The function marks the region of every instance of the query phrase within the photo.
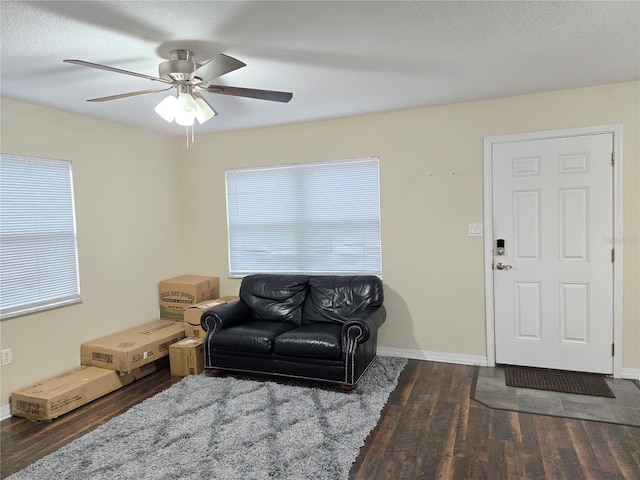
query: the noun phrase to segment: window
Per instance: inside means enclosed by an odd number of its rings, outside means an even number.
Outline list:
[[[0,318],[7,318],[79,302],[80,301],[71,162],[0,154]]]
[[[324,274],[366,274],[381,275],[380,209],[379,192],[379,162],[376,157],[341,161],[227,170],[226,177],[230,276],[236,277],[263,272]]]

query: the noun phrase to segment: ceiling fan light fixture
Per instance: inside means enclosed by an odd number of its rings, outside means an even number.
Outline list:
[[[170,123],[174,121],[178,105],[178,98],[173,95],[169,95],[160,102],[155,108],[156,113],[166,121]]]
[[[217,113],[206,101],[202,96],[196,93],[194,96],[194,100],[196,107],[196,118],[201,125],[216,115]]]
[[[191,112],[196,110],[196,104],[192,95],[188,92],[180,92],[177,98],[179,107],[185,112]]]
[[[182,126],[190,126],[194,125],[196,114],[196,110],[194,109],[187,111],[179,107],[176,112],[175,119],[175,123]]]
[[[201,125],[217,114],[203,97],[197,93],[179,92],[177,96],[171,95],[162,100],[155,108],[156,113],[169,123],[174,122],[182,126],[190,126],[194,125],[196,118]]]

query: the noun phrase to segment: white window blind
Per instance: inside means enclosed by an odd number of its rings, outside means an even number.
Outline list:
[[[6,318],[80,302],[75,219],[71,166],[71,162],[0,154],[0,318]]]
[[[381,276],[380,208],[379,183],[379,162],[376,157],[351,160],[226,170],[226,178],[230,276],[235,277],[261,272],[282,273],[339,274],[371,274]]]

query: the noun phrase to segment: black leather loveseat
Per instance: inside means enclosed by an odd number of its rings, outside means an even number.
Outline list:
[[[282,375],[340,383],[345,391],[353,388],[376,355],[377,332],[387,316],[383,303],[383,288],[381,280],[375,276],[323,276],[256,274],[243,278],[240,289],[240,300],[205,312],[201,318],[201,325],[207,332],[205,339],[205,368],[215,370],[230,370]]]

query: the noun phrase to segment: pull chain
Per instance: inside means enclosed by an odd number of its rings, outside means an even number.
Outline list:
[[[189,149],[190,142],[189,141],[191,136],[191,143],[192,145],[195,141],[194,131],[194,127],[192,124],[191,129],[191,135],[189,135],[189,126],[186,126],[186,148]]]

